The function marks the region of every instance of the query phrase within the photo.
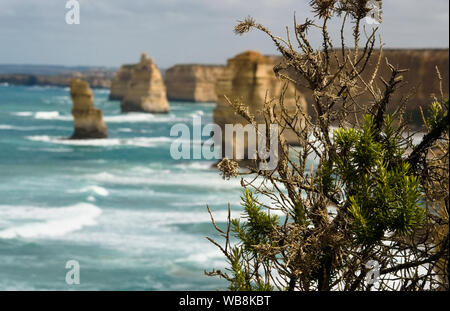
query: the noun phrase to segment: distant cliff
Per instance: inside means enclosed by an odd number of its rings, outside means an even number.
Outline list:
[[[0,83],[8,83],[14,85],[22,85],[31,86],[35,85],[44,86],[54,86],[65,87],[70,86],[71,80],[75,77],[81,78],[89,83],[92,87],[97,88],[110,88],[111,84],[112,76],[112,72],[105,72],[87,73],[76,72],[69,74],[65,73],[64,75],[47,75],[25,74],[22,73],[18,74],[0,74]]]
[[[142,54],[140,62],[132,68],[131,79],[127,85],[125,93],[121,102],[121,106],[122,112],[141,112],[162,113],[166,113],[170,110],[166,94],[166,90],[161,73],[152,59],[147,57],[145,54]]]
[[[203,102],[214,102],[218,99],[215,90],[215,84],[218,78],[224,72],[224,66],[212,65],[184,64],[182,65],[176,65],[168,69],[165,73],[164,78],[167,90],[167,96],[169,100],[178,101]]]
[[[224,73],[219,77],[216,84],[217,104],[213,114],[214,122],[220,126],[224,135],[224,130],[225,124],[240,124],[245,125],[249,123],[242,117],[236,114],[225,99],[226,95],[231,101],[240,100],[249,110],[249,112],[255,116],[255,120],[259,123],[264,123],[263,116],[260,111],[263,109],[266,95],[268,99],[280,96],[283,88],[284,82],[275,76],[273,69],[275,63],[275,59],[271,57],[266,57],[255,51],[247,51],[236,56],[228,60]],[[294,113],[296,106],[296,95],[298,98],[298,104],[306,110],[306,103],[303,97],[297,92],[291,83],[286,90],[284,104],[288,111]],[[283,135],[289,143],[296,144],[295,136],[292,131],[287,130]],[[236,141],[226,141],[224,136],[222,136],[223,147],[236,145]],[[236,137],[236,140],[246,139],[243,137]],[[243,145],[247,145],[245,141]]]
[[[406,107],[406,113],[411,125],[421,126],[422,122],[420,114],[419,107],[428,108],[432,100],[432,95],[439,96],[439,81],[436,72],[436,65],[439,69],[443,79],[443,90],[446,97],[449,95],[449,50],[401,49],[385,49],[379,72],[379,76],[383,77],[387,81],[390,76],[390,71],[384,59],[387,58],[390,64],[402,69],[409,69],[403,75],[405,84],[392,95],[391,104],[387,109],[391,111],[395,110],[399,105],[402,99],[412,92]],[[309,111],[313,111],[312,106],[313,101],[311,92],[307,89],[300,85],[304,82],[291,72],[291,78],[299,82],[297,89],[306,96],[309,107]],[[362,77],[367,80],[372,73],[380,52],[376,50]],[[372,105],[373,99],[368,93],[356,99],[360,105]],[[376,83],[380,90],[384,89],[382,82],[378,79]],[[278,57],[278,62],[282,59]]]
[[[94,107],[94,102],[92,90],[90,88],[88,83],[77,78],[71,79],[70,92],[73,103],[72,114],[74,118],[74,133],[71,139],[107,138],[107,127],[103,119],[103,115],[101,110]]]

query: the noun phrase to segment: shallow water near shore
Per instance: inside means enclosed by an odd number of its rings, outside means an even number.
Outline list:
[[[205,276],[203,271],[226,266],[223,255],[204,238],[215,235],[206,207],[208,203],[219,223],[227,218],[227,202],[231,204],[233,215],[238,216],[241,210],[239,180],[223,181],[216,169],[211,168],[214,162],[203,160],[174,160],[169,156],[170,144],[175,138],[169,136],[171,126],[179,122],[191,124],[193,116],[201,116],[204,124],[210,123],[215,104],[171,103],[171,112],[166,115],[138,114],[121,114],[119,101],[108,101],[109,90],[94,90],[95,105],[103,111],[110,138],[97,140],[63,140],[73,133],[70,96],[68,88],[11,86],[3,83],[0,91],[0,290],[206,290],[225,289],[227,284],[222,280]],[[66,285],[66,263],[69,259],[80,262],[80,285]]]

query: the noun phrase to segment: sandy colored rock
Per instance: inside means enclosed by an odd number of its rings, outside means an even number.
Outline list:
[[[90,88],[88,83],[77,78],[73,78],[70,84],[70,92],[73,103],[72,114],[74,118],[74,133],[71,138],[76,139],[105,138],[107,137],[107,127],[103,119],[103,115],[101,110],[94,107],[94,103],[92,90]]]
[[[162,113],[166,113],[170,110],[166,95],[166,90],[161,73],[151,58],[147,58],[146,54],[142,54],[140,62],[133,68],[131,78],[127,86],[126,91],[121,103],[122,112],[141,112]]]
[[[112,82],[110,91],[109,100],[122,100],[125,95],[127,88],[128,84],[131,80],[133,69],[137,66],[134,64],[129,64],[125,65],[122,65],[116,73]]]
[[[167,90],[167,96],[169,100],[178,101],[203,102],[214,102],[218,99],[215,90],[215,85],[218,78],[224,71],[224,66],[190,64],[184,64],[182,65],[175,65],[167,70],[164,78]]]
[[[225,99],[224,94],[232,101],[239,100],[249,108],[249,112],[253,114],[258,124],[264,123],[262,115],[259,111],[263,108],[267,92],[268,98],[278,97],[281,93],[285,82],[275,76],[273,69],[275,63],[275,59],[271,57],[266,57],[255,51],[247,51],[236,56],[228,60],[224,73],[219,77],[216,84],[217,104],[213,114],[214,122],[222,128],[223,142],[223,146],[234,142],[226,142],[224,135],[225,124],[241,124],[245,126],[248,122],[242,117],[236,114]],[[289,85],[286,93],[284,102],[289,111],[295,112],[296,102],[296,95],[301,106],[306,110],[306,103],[304,99],[295,89],[294,85]],[[288,131],[283,135],[289,144],[297,144],[295,137],[292,132]],[[242,136],[236,139],[244,139]]]
[[[449,92],[449,49],[443,49],[430,50],[423,49],[385,49],[383,52],[383,59],[378,74],[388,82],[390,77],[390,71],[384,59],[387,58],[390,63],[398,68],[410,70],[402,74],[405,83],[392,95],[388,111],[392,112],[397,108],[402,99],[412,92],[406,107],[406,114],[410,121],[410,125],[417,127],[421,127],[423,123],[420,113],[419,106],[426,110],[432,102],[432,95],[440,96],[439,83],[436,72],[436,66],[440,70],[443,80],[443,88],[444,96],[448,98]],[[311,91],[301,86],[304,82],[291,71],[290,75],[292,79],[300,82],[297,88],[301,93],[305,95],[310,111],[312,111],[313,100]],[[369,80],[379,56],[379,51],[375,50],[371,59],[365,71],[362,76],[367,81]],[[368,93],[356,99],[359,105],[373,105],[373,97]],[[384,86],[378,78],[376,85],[380,90],[384,90]],[[336,68],[336,63],[331,64]],[[316,117],[312,113],[311,117]]]

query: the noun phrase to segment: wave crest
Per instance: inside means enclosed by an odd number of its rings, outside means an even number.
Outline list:
[[[23,224],[17,225],[1,230],[0,231],[0,238],[4,239],[23,238],[55,237],[62,236],[81,229],[86,226],[91,226],[96,224],[96,219],[102,212],[100,208],[94,205],[86,203],[81,203],[71,206],[58,208],[54,208],[27,206],[0,206],[0,219],[4,222],[26,222]]]

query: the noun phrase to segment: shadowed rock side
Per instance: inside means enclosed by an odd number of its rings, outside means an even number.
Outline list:
[[[125,95],[127,88],[129,82],[130,82],[132,75],[133,69],[137,66],[134,64],[130,64],[128,65],[122,65],[116,73],[112,82],[111,85],[110,93],[109,98],[111,100],[122,100]]]
[[[122,112],[139,112],[162,113],[168,113],[170,110],[166,95],[166,90],[161,73],[151,58],[147,58],[145,54],[142,54],[140,62],[133,68],[131,79],[127,86],[126,91],[121,103]]]
[[[102,111],[94,107],[94,103],[92,90],[90,88],[88,83],[77,78],[73,78],[70,84],[70,92],[73,103],[72,114],[74,118],[74,133],[71,138],[77,139],[107,138],[107,127],[103,119]]]
[[[224,71],[224,66],[203,65],[187,64],[182,65],[175,65],[167,70],[164,78],[167,90],[167,96],[169,100],[178,101],[203,102],[214,102],[218,99],[215,90],[215,86],[217,79]]]
[[[273,58],[264,56],[255,51],[247,51],[228,60],[227,65],[222,76],[219,77],[216,84],[217,104],[213,114],[214,120],[222,129],[222,148],[226,146],[236,145],[236,140],[232,141],[225,141],[225,124],[241,124],[245,126],[248,122],[242,117],[236,114],[224,97],[225,94],[231,101],[240,100],[243,104],[249,108],[249,112],[255,116],[255,120],[259,124],[265,123],[262,115],[259,111],[263,109],[267,91],[268,99],[280,96],[283,86],[285,82],[276,77],[273,71],[273,67],[276,61]],[[294,113],[296,109],[296,96],[299,105],[306,109],[306,103],[302,95],[298,93],[293,85],[289,85],[285,95],[284,103],[286,108]],[[292,131],[285,131],[284,136],[288,143],[293,144],[298,144]],[[236,139],[244,139],[245,150],[247,145],[245,137],[236,137]]]
[[[393,111],[398,107],[402,99],[412,92],[406,107],[406,112],[412,126],[420,127],[423,124],[420,113],[419,106],[421,106],[424,110],[429,107],[432,101],[432,94],[440,98],[439,81],[436,72],[436,65],[439,69],[443,79],[443,86],[444,96],[448,98],[449,92],[449,50],[429,50],[419,49],[415,50],[401,49],[385,49],[383,52],[383,57],[378,74],[389,82],[390,75],[390,71],[385,61],[386,57],[389,63],[400,69],[410,69],[402,74],[405,82],[392,96],[391,103],[388,107],[388,111]],[[312,107],[313,101],[311,91],[301,86],[305,82],[300,79],[291,71],[289,75],[293,79],[300,82],[297,88],[301,93],[305,95],[309,107],[309,111],[313,111]],[[367,67],[367,69],[363,74],[363,78],[368,81],[376,64],[380,52],[376,49]],[[373,97],[369,94],[365,94],[357,99],[358,105],[373,105]],[[375,82],[379,89],[384,91],[384,86],[379,79]]]

